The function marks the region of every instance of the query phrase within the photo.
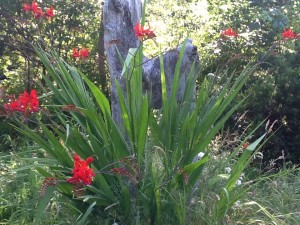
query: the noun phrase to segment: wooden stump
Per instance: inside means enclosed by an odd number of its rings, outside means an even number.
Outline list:
[[[130,48],[136,48],[140,45],[139,40],[135,35],[133,28],[136,23],[140,21],[142,9],[142,5],[141,0],[106,0],[104,4],[103,13],[104,41],[104,45],[106,57],[109,67],[111,86],[111,107],[113,118],[118,125],[122,126],[121,110],[118,102],[116,86],[116,80],[122,83],[121,73],[123,66],[115,46],[115,43],[123,59],[125,59]],[[160,62],[158,57],[149,60],[145,56],[143,67],[143,82],[148,82],[153,96],[153,108],[160,108],[162,104],[161,93]],[[196,45],[195,47],[189,39],[186,45],[185,51],[181,67],[180,78],[181,82],[180,84],[178,98],[180,99],[184,91],[186,79],[193,63],[195,60],[198,67],[199,63],[199,58]],[[177,47],[179,48],[167,52],[163,55],[167,87],[168,93],[170,93],[173,77],[181,46]]]

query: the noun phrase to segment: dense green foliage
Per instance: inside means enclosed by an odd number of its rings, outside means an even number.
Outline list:
[[[299,139],[295,134],[292,138],[289,132],[298,133],[292,129],[298,126],[296,103],[299,96],[298,92],[292,88],[284,90],[283,83],[289,79],[290,75],[283,79],[284,74],[291,74],[290,69],[278,62],[282,62],[288,59],[293,65],[295,84],[300,81],[297,74],[297,54],[298,44],[293,45],[293,41],[278,43],[281,39],[281,33],[284,28],[291,27],[297,32],[299,28],[298,23],[299,1],[274,1],[270,0],[258,1],[248,1],[244,0],[232,1],[227,0],[215,1],[161,1],[151,0],[147,12],[147,20],[158,36],[156,44],[161,44],[165,50],[176,47],[187,36],[192,38],[200,53],[203,75],[222,69],[239,70],[250,61],[265,60],[257,76],[250,80],[244,95],[250,94],[253,96],[240,113],[248,111],[248,123],[256,124],[270,115],[272,121],[278,120],[278,124],[281,128],[274,138],[270,145],[266,146],[265,156],[266,162],[281,155],[283,149],[289,160],[296,162],[299,158],[297,154]],[[28,89],[32,87],[43,89],[44,81],[41,79],[45,72],[44,68],[36,58],[28,42],[33,42],[39,39],[51,46],[64,58],[71,60],[72,47],[88,47],[91,51],[91,57],[84,61],[73,61],[91,80],[98,83],[107,96],[109,87],[103,53],[103,48],[101,20],[101,6],[99,1],[60,1],[54,2],[50,0],[43,1],[42,6],[47,7],[55,5],[57,16],[50,21],[38,20],[21,11],[23,1],[12,0],[9,5],[3,0],[0,3],[0,56],[0,71],[4,72],[11,80],[1,81],[1,89],[12,93],[17,92],[20,87]],[[224,39],[220,37],[220,32],[230,26],[240,34],[238,39]],[[158,55],[158,50],[153,42],[147,42],[146,47],[148,55]],[[284,107],[280,106],[288,91],[289,96],[294,96],[294,102]],[[255,106],[251,104],[255,101]]]
[[[17,130],[37,143],[54,161],[46,157],[40,157],[41,161],[45,162],[46,169],[38,164],[35,168],[46,178],[52,177],[58,179],[57,190],[70,197],[86,202],[90,205],[87,212],[93,208],[97,213],[102,215],[100,219],[109,222],[117,221],[123,224],[155,224],[168,223],[185,224],[188,218],[186,215],[189,211],[189,203],[188,199],[192,194],[205,165],[210,159],[209,145],[211,141],[242,102],[229,109],[230,104],[236,96],[255,68],[249,65],[239,76],[232,74],[229,79],[224,75],[226,81],[223,88],[214,93],[215,77],[206,78],[198,91],[197,100],[193,98],[197,75],[192,67],[182,98],[178,103],[177,98],[180,76],[180,65],[184,50],[184,46],[181,50],[175,71],[172,88],[168,98],[166,84],[163,69],[161,73],[163,106],[156,117],[151,109],[148,94],[142,92],[141,66],[142,45],[139,49],[132,49],[132,54],[128,56],[127,61],[129,66],[124,68],[126,80],[126,94],[118,85],[118,97],[122,111],[124,131],[113,121],[108,100],[101,91],[85,76],[74,67],[65,62],[53,51],[49,54],[39,48],[35,48],[49,75],[44,78],[59,105],[50,107],[56,112],[59,119],[58,123],[47,124],[37,121],[42,131],[41,136],[20,120]],[[247,147],[242,155],[233,165],[232,174],[224,184],[226,194],[222,188],[218,190],[221,199],[212,206],[213,215],[207,217],[208,223],[217,223],[223,221],[227,211],[232,207],[238,197],[235,184],[248,164],[256,149],[265,135]],[[70,173],[72,165],[71,155],[74,152],[84,159],[90,156],[96,157],[93,165],[96,175],[95,180],[92,185],[72,187],[66,180]],[[64,114],[62,110],[70,104],[74,106],[69,115]],[[229,155],[226,161],[233,159],[236,153],[243,143],[243,140],[235,151]],[[205,155],[197,161],[193,160],[199,153],[201,148]],[[83,195],[76,194],[78,188],[83,189]],[[37,210],[39,216],[44,209]],[[162,59],[160,68],[164,68]],[[113,173],[117,170],[123,172]],[[179,198],[180,202],[175,201]]]
[[[8,100],[11,94],[19,94],[24,90],[37,89],[39,93],[47,92],[43,77],[47,72],[37,57],[30,43],[42,42],[46,46],[50,46],[56,50],[60,56],[77,66],[94,82],[101,86],[106,94],[108,89],[107,75],[105,71],[98,69],[105,67],[101,53],[98,45],[100,32],[101,14],[101,5],[99,1],[95,0],[84,1],[72,0],[55,1],[51,0],[45,0],[39,4],[44,11],[53,4],[55,11],[55,16],[50,20],[43,18],[39,19],[35,18],[31,13],[22,11],[22,4],[26,3],[30,3],[33,1],[10,0],[8,5],[8,0],[0,0],[0,74],[5,74],[10,80],[0,81],[0,103]],[[10,121],[0,116],[0,124],[3,129],[0,130],[0,144],[5,142],[5,135],[10,135],[10,138],[16,138],[15,133],[8,124]],[[73,48],[81,48],[87,48],[91,51],[89,58],[84,60],[75,60],[71,57]],[[47,104],[52,101],[49,95],[40,100]],[[4,144],[0,147],[0,151],[12,149],[9,145]]]
[[[11,80],[5,81],[3,86],[5,85],[9,92],[17,91],[18,88],[30,90],[32,88],[42,88],[41,80],[45,70],[37,58],[30,44],[37,41],[44,42],[45,45],[50,46],[56,50],[58,54],[68,60],[72,60],[71,56],[73,48],[82,47],[90,49],[90,56],[86,61],[72,62],[88,74],[93,81],[96,81],[100,84],[103,79],[99,76],[102,75],[98,69],[99,56],[98,51],[98,44],[100,29],[101,16],[100,3],[96,0],[83,1],[71,0],[57,1],[49,0],[45,0],[39,5],[44,9],[48,8],[53,4],[55,11],[55,15],[51,20],[35,18],[31,13],[22,11],[22,3],[30,3],[33,1],[10,0],[9,3],[5,0],[0,0],[0,72],[6,74]],[[101,85],[107,86],[106,83]]]
[[[43,95],[40,99],[43,105],[41,112],[29,118],[23,117],[19,114],[11,118],[0,117],[0,159],[1,167],[0,192],[0,221],[10,224],[71,224],[114,224],[228,224],[300,224],[299,193],[299,170],[283,168],[278,174],[266,173],[278,169],[273,163],[282,166],[292,165],[286,162],[300,163],[300,120],[299,116],[300,92],[300,39],[283,39],[281,35],[283,29],[289,27],[300,34],[299,17],[300,5],[299,1],[249,0],[214,0],[164,1],[150,0],[147,10],[147,21],[158,37],[154,40],[145,42],[139,50],[134,49],[128,60],[132,62],[125,72],[127,76],[127,96],[119,86],[119,94],[124,124],[123,130],[113,122],[110,111],[107,76],[103,51],[100,0],[44,0],[39,3],[44,9],[55,4],[55,16],[52,20],[34,18],[31,13],[22,12],[22,0],[0,0],[0,73],[6,74],[11,80],[0,81],[0,89],[12,94],[19,94],[22,90],[35,88]],[[175,47],[187,37],[191,37],[200,54],[202,66],[200,77],[192,72],[183,102],[176,102],[177,81],[175,77],[172,98],[167,98],[162,72],[163,109],[153,112],[150,107],[149,96],[141,90],[141,71],[138,65],[143,51],[150,55],[158,55],[160,50],[157,46],[161,45],[163,51]],[[85,160],[89,155],[95,158],[92,167],[97,174],[92,184],[83,188],[83,194],[77,194],[78,188],[65,180],[72,175],[73,151]],[[90,56],[84,60],[76,60],[70,56],[74,47],[90,49]],[[227,38],[221,35],[221,31],[229,27],[238,32],[238,38]],[[47,186],[40,174],[46,178],[53,177],[58,179],[58,184]],[[124,168],[128,170],[126,175],[112,173],[113,168]],[[266,133],[272,133],[263,146],[256,150]],[[17,130],[34,141],[29,141],[12,129],[11,121]],[[9,96],[0,94],[0,103],[7,102]],[[197,91],[196,103],[191,95],[195,84]],[[198,153],[205,154],[199,161],[193,161]],[[258,63],[253,74],[253,68],[249,67],[249,62]],[[256,127],[265,119],[269,120],[266,126]],[[45,52],[39,48],[33,49],[32,45],[41,45]],[[49,190],[44,196],[37,193]],[[47,213],[42,217],[45,207]]]
[[[162,11],[158,6],[161,2],[152,0],[148,12],[152,26],[165,27],[158,31],[159,39],[167,42],[169,46],[174,47],[181,39],[187,35],[193,39],[193,43],[198,46],[202,65],[202,73],[204,77],[209,73],[213,73],[217,70],[240,70],[249,62],[262,61],[261,67],[248,82],[241,97],[250,96],[239,112],[239,116],[246,112],[245,124],[257,124],[268,117],[271,122],[278,121],[274,129],[281,127],[265,147],[263,152],[266,165],[273,159],[280,157],[283,151],[288,160],[299,163],[299,132],[298,128],[300,124],[298,107],[300,95],[297,86],[300,81],[299,68],[299,40],[282,41],[281,31],[288,27],[299,33],[299,17],[300,5],[299,1],[275,1],[271,0],[257,1],[240,0],[236,1],[229,0],[185,1],[164,1],[163,6],[169,9]],[[227,39],[221,37],[221,31],[230,27],[238,32],[239,37]],[[229,127],[233,127],[236,121],[229,123]],[[148,48],[150,53],[152,49]]]

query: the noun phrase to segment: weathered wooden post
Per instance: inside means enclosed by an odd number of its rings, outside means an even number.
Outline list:
[[[153,108],[157,109],[161,108],[162,104],[161,79],[160,65],[160,61],[159,57],[148,60],[148,59],[143,60],[146,62],[143,65],[143,74],[151,85],[150,85],[152,93],[152,100]],[[200,65],[199,58],[197,50],[197,47],[193,45],[191,40],[187,40],[186,46],[185,47],[185,51],[182,59],[180,71],[180,84],[177,97],[179,101],[184,93],[185,86],[187,79],[187,77],[191,69],[194,62],[195,62],[196,69]],[[163,55],[164,67],[165,74],[166,78],[167,92],[170,96],[171,91],[171,87],[174,75],[176,64],[179,58],[179,54],[181,49],[181,45],[177,49],[171,50],[167,52]]]
[[[117,99],[116,80],[120,81],[122,78],[121,73],[123,66],[121,62],[117,51],[115,47],[112,43],[118,43],[117,47],[123,59],[125,59],[130,48],[136,48],[139,44],[139,40],[135,36],[133,29],[134,25],[140,20],[141,16],[142,8],[142,4],[141,0],[106,0],[104,4],[103,13],[104,39],[104,44],[106,57],[109,67],[110,76],[111,84],[111,107],[114,119],[117,123],[121,123],[121,114],[119,104]]]
[[[139,40],[135,35],[133,28],[137,22],[141,20],[142,4],[141,0],[106,0],[104,4],[103,12],[104,44],[105,52],[109,68],[111,83],[111,107],[114,120],[122,126],[121,112],[118,101],[115,80],[122,81],[121,73],[123,66],[121,62],[117,51],[114,45],[116,43],[121,56],[125,59],[130,48],[136,48],[140,45]],[[161,108],[161,90],[160,67],[159,58],[157,57],[149,60],[145,58],[143,68],[143,80],[149,82],[153,98],[153,108]],[[196,65],[199,66],[199,58],[196,46],[192,45],[192,41],[188,40],[186,46],[182,62],[180,75],[181,83],[179,89],[178,99],[182,95],[185,87],[186,77],[189,72],[194,61],[196,61]],[[168,93],[170,91],[175,69],[181,47],[179,46],[178,48],[167,52],[163,54],[167,87]]]

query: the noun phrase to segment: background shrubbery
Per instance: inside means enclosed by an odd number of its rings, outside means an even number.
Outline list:
[[[281,40],[281,33],[284,28],[289,27],[300,33],[297,14],[298,15],[300,8],[298,1],[274,1],[270,0],[258,1],[248,1],[244,0],[234,1],[163,1],[151,0],[148,7],[147,19],[158,36],[157,43],[163,44],[163,48],[167,49],[176,47],[187,36],[192,38],[200,53],[202,68],[202,76],[214,71],[227,69],[238,70],[249,62],[259,60],[266,56],[266,52],[272,48],[260,69],[248,83],[244,95],[251,94],[249,100],[241,110],[240,114],[247,111],[247,122],[256,124],[269,116],[271,121],[278,120],[277,127],[281,127],[271,140],[269,144],[264,147],[264,156],[267,164],[269,160],[279,157],[283,150],[290,161],[299,162],[299,143],[299,139],[297,129],[299,122],[297,118],[299,93],[296,88],[299,81],[298,64],[299,40],[283,42],[274,46],[275,43]],[[101,4],[96,1],[76,1],[68,0],[55,2],[58,14],[52,21],[39,21],[33,18],[30,14],[21,12],[22,3],[18,0],[11,0],[9,5],[3,0],[0,5],[1,25],[0,34],[0,71],[4,72],[11,80],[2,81],[1,88],[6,89],[8,93],[18,93],[19,89],[35,87],[43,90],[44,83],[41,77],[46,72],[27,43],[41,38],[46,44],[55,48],[60,55],[69,60],[73,47],[87,47],[91,51],[89,59],[84,61],[73,61],[87,76],[101,86],[104,93],[108,94],[109,84],[107,77],[107,70],[104,61],[103,29],[101,25]],[[230,26],[239,33],[240,37],[235,39],[227,39],[220,38],[220,31]],[[148,42],[146,48],[147,55],[158,55],[157,49],[152,42]],[[46,7],[54,3],[50,0],[45,0],[42,5]],[[167,7],[169,10],[160,10]]]

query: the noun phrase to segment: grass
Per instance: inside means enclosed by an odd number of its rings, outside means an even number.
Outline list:
[[[243,194],[235,206],[227,212],[226,219],[222,224],[235,225],[233,224],[247,225],[249,224],[262,225],[276,224],[281,225],[295,225],[300,224],[300,170],[293,168],[283,168],[281,171],[271,175],[261,174],[258,169],[254,169],[256,176],[251,175],[254,172],[246,172],[241,185],[233,195]],[[34,156],[37,148],[24,143],[22,146],[9,152],[1,152],[0,162],[1,166],[0,189],[0,217],[1,225],[8,224],[32,224],[39,199],[39,193],[42,180],[41,176],[35,171],[30,169],[33,162],[22,160],[25,158]],[[228,169],[223,169],[231,165],[223,165],[225,154],[217,156],[208,164],[201,177],[195,189],[194,195],[188,198],[189,203],[186,215],[186,224],[193,224],[197,225],[208,224],[218,224],[213,221],[213,210],[219,198],[218,194],[229,176]],[[59,224],[78,224],[80,213],[70,202],[61,195],[57,193],[47,207],[41,223],[46,225]],[[212,181],[211,177],[216,177]]]
[[[260,225],[269,225],[273,224],[282,225],[295,225],[300,224],[300,170],[293,168],[289,169],[285,168],[275,174],[270,175],[260,174],[256,171],[257,175],[255,179],[251,179],[245,174],[241,183],[236,191],[231,197],[240,196],[239,200],[232,208],[227,211],[226,220],[221,224],[234,225],[247,225],[251,224]],[[201,180],[199,180],[199,185],[194,195],[190,200],[189,216],[188,224],[202,225],[203,224],[214,224],[218,225],[219,223],[214,222],[214,214],[213,209],[219,198],[218,194],[228,177],[228,172],[219,170],[223,168],[221,156],[210,163],[203,175]],[[213,181],[209,177],[217,177]]]
[[[25,161],[24,158],[31,158],[35,156],[37,148],[25,142],[22,145],[20,138],[16,144],[12,146],[10,151],[5,151],[5,149],[1,149],[0,156],[0,175],[0,225],[8,224],[13,225],[25,225],[33,223],[35,213],[40,197],[40,189],[43,179],[36,171],[31,169],[34,162]],[[41,224],[47,225],[54,224],[75,224],[76,221],[80,213],[73,209],[71,204],[64,198],[60,194],[56,193],[55,197],[50,202],[47,207]]]
[[[273,224],[280,225],[300,225],[300,169],[287,163],[282,166],[280,170],[276,172],[275,165],[270,165],[267,172],[262,166],[262,161],[263,153],[258,152],[254,160],[241,176],[239,184],[236,184],[237,189],[230,198],[238,197],[238,202],[228,211],[222,224],[231,225],[246,225],[250,224],[261,225],[269,225]],[[193,196],[189,199],[190,203],[188,211],[188,217],[187,224],[204,225],[202,224],[219,225],[220,223],[214,222],[214,208],[220,198],[219,193],[229,178],[232,166],[241,153],[237,152],[237,157],[228,162],[226,160],[230,154],[229,150],[238,145],[241,138],[239,134],[223,131],[221,134],[217,135],[210,145],[212,155],[212,159],[207,165],[200,176],[202,180],[199,180]]]
[[[244,203],[237,207],[236,212],[239,218],[240,224],[278,224],[282,225],[289,224],[300,224],[300,169],[284,169],[279,172],[273,177],[267,178],[260,182],[249,190],[244,198]],[[241,213],[245,216],[240,217]]]

